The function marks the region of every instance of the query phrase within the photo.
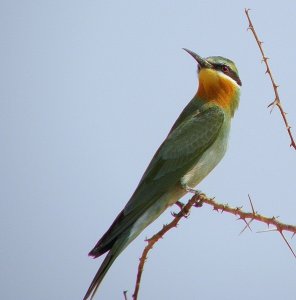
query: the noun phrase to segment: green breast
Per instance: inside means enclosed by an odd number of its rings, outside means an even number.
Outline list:
[[[193,188],[203,180],[217,165],[221,160],[225,154],[227,149],[228,140],[231,122],[231,118],[227,116],[223,124],[220,132],[216,140],[204,153],[196,162],[193,168],[186,174],[181,178],[181,184],[186,185]]]

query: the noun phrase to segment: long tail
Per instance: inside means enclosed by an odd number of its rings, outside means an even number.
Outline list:
[[[122,238],[118,240],[117,240],[112,247],[103,261],[93,280],[90,285],[83,299],[83,300],[87,300],[90,296],[90,300],[93,299],[94,296],[98,288],[107,272],[115,260],[118,256],[125,248],[129,243],[126,239]]]

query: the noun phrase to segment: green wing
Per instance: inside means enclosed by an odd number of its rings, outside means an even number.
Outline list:
[[[166,139],[159,148],[146,170],[135,192],[124,209],[125,215],[135,210],[137,206],[142,206],[143,202],[147,202],[149,207],[154,201],[155,197],[159,197],[171,187],[180,182],[180,180],[197,162],[206,149],[212,145],[219,133],[224,120],[224,113],[222,109],[214,105],[208,106],[208,105],[190,115],[170,133]]]
[[[205,105],[199,110],[195,110],[184,119],[178,124],[178,120],[169,134],[157,151],[145,172],[136,190],[127,204],[106,233],[98,243],[94,250],[98,247],[100,248],[99,255],[108,250],[112,245],[121,233],[125,231],[159,199],[164,194],[170,189],[180,183],[180,179],[195,165],[205,150],[211,146],[216,139],[219,133],[224,120],[224,113],[222,109],[214,105]]]

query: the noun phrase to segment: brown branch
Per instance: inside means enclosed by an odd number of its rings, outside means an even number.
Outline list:
[[[239,217],[239,219],[244,220],[249,219],[264,223],[268,225],[268,226],[273,225],[279,232],[282,231],[288,231],[295,234],[296,232],[296,227],[295,225],[291,225],[285,224],[279,221],[277,217],[266,217],[256,212],[246,212],[242,211],[242,207],[231,207],[227,204],[224,204],[218,203],[213,199],[208,198],[202,195],[200,196],[203,197],[199,200],[203,203],[205,203],[213,207],[213,210],[217,211],[221,211],[221,213],[226,212],[227,212],[234,215]]]
[[[268,231],[278,231],[296,259],[296,255],[292,248],[283,234],[283,231],[287,231],[293,233],[292,238],[296,233],[296,226],[292,225],[285,224],[279,221],[277,217],[267,217],[257,213],[254,208],[250,195],[249,199],[251,206],[252,212],[246,212],[242,210],[242,207],[231,207],[227,204],[223,204],[219,203],[203,194],[199,194],[193,196],[187,203],[186,205],[180,205],[180,202],[178,202],[178,206],[182,208],[179,213],[173,214],[174,218],[169,224],[163,226],[163,228],[149,239],[145,240],[148,242],[142,253],[138,267],[138,271],[136,280],[135,289],[133,295],[133,300],[137,300],[142,276],[145,262],[146,262],[148,253],[158,241],[160,239],[170,230],[176,227],[181,219],[187,217],[192,206],[196,207],[200,207],[204,204],[207,204],[213,207],[213,210],[221,213],[226,212],[234,215],[238,217],[238,220],[242,220],[247,224],[241,233],[247,228],[251,229],[250,228],[250,223],[255,220],[256,221],[267,224],[267,226],[273,225],[275,228]]]
[[[182,205],[182,208],[179,213],[175,214],[173,214],[174,218],[170,223],[164,226],[163,227],[159,232],[154,235],[149,239],[147,239],[148,244],[147,245],[144,249],[138,266],[138,271],[137,276],[134,293],[133,294],[133,300],[137,300],[140,286],[141,279],[143,271],[144,265],[146,261],[148,253],[153,247],[156,242],[160,239],[171,229],[175,227],[177,227],[178,223],[182,218],[186,218],[187,217],[192,206],[201,206],[197,203],[199,203],[200,197],[203,195],[195,195],[188,201],[186,205]],[[180,202],[178,202],[178,206],[181,207]]]
[[[262,56],[262,60],[265,64],[266,68],[266,72],[265,73],[269,75],[273,88],[275,96],[275,97],[274,101],[270,104],[269,103],[268,107],[272,107],[271,112],[273,110],[274,106],[277,106],[280,112],[283,119],[289,136],[291,141],[290,146],[294,148],[296,151],[296,144],[292,134],[291,127],[289,124],[286,116],[287,114],[284,110],[279,96],[278,89],[279,85],[276,84],[274,79],[268,62],[269,58],[265,55],[262,44],[264,43],[259,39],[252,22],[250,18],[249,13],[250,9],[245,9],[245,13],[247,17],[249,24],[248,30],[251,30],[253,34],[258,46]]]

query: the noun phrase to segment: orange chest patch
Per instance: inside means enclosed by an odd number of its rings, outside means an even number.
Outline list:
[[[197,96],[207,101],[211,101],[224,108],[229,108],[236,97],[238,89],[237,85],[232,79],[225,75],[215,70],[211,69],[202,69],[199,73],[199,86]]]

